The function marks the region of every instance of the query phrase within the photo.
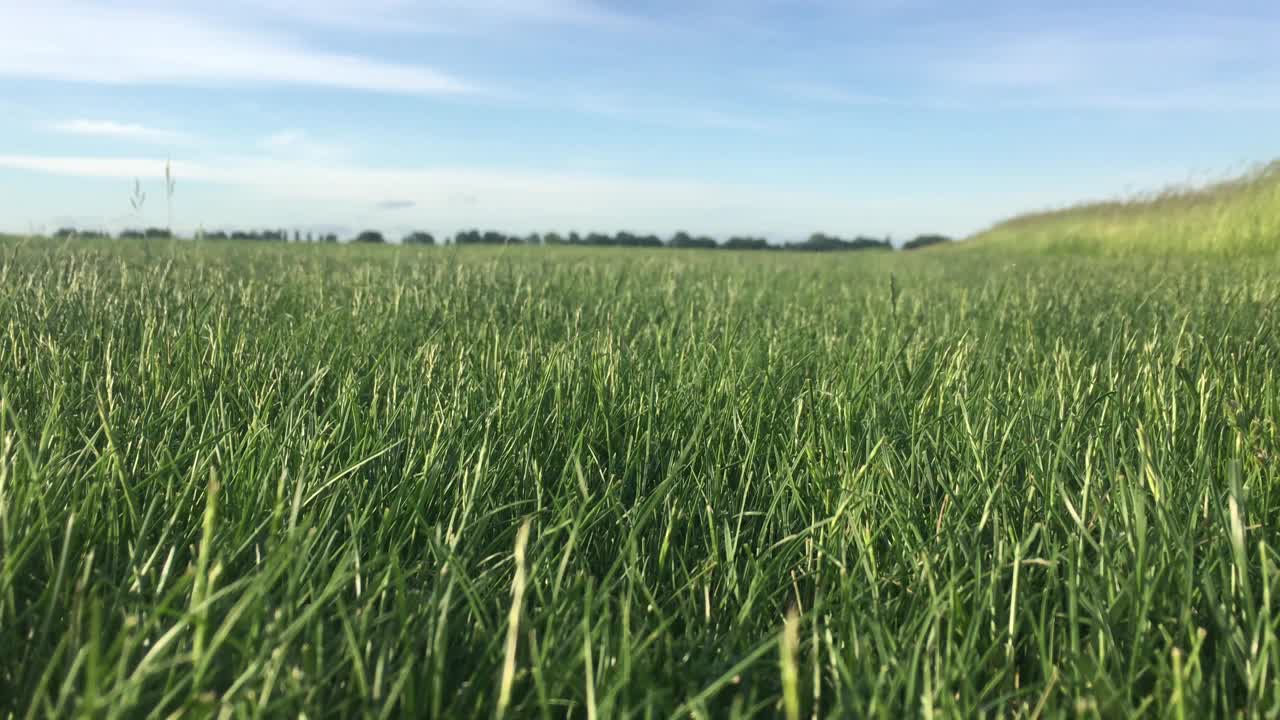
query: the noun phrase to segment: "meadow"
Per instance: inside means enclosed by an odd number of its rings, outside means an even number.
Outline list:
[[[1280,713],[1280,492],[1279,259],[1260,255],[1009,253],[1003,241],[906,253],[806,254],[576,248],[421,248],[5,239],[0,253],[0,715],[19,717],[866,717],[1270,717]]]

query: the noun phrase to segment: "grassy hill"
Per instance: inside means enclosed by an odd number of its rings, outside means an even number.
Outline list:
[[[1091,203],[1054,211],[1027,214],[1009,219],[971,238],[974,247],[1111,255],[1135,255],[1172,253],[1253,255],[1280,251],[1280,160],[1242,177],[1199,188],[1177,188],[1128,200]]]

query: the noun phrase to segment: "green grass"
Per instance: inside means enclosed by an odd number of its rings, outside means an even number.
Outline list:
[[[1086,204],[1062,210],[1028,214],[1008,220],[972,238],[978,244],[999,250],[1123,256],[1160,254],[1273,255],[1280,251],[1280,160],[1245,176],[1200,188],[1177,188],[1128,200]]]
[[[1280,381],[1280,263],[1273,259],[1136,260],[950,252],[870,256],[533,249],[485,250],[10,241],[0,247],[0,710],[21,716],[432,717],[1149,717],[1272,716],[1279,711]]]

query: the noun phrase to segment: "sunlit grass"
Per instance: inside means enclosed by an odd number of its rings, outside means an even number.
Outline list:
[[[1124,201],[1093,203],[1058,211],[1029,214],[1006,221],[973,238],[975,244],[995,246],[1004,251],[1020,250],[1119,255],[1174,253],[1251,255],[1280,253],[1280,161],[1240,178],[1200,188],[1177,188]]]
[[[537,248],[481,249],[8,241],[0,244],[0,710],[53,717],[208,715],[295,717],[647,717],[1180,716],[1266,715],[1276,708],[1280,415],[1280,278],[1277,261],[1080,259],[967,252],[833,256]]]

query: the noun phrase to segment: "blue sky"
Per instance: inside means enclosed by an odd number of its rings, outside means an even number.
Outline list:
[[[812,232],[906,236],[930,230],[963,236],[1012,213],[1221,177],[1280,154],[1280,3],[1164,0],[1054,3],[921,0],[267,0],[0,1],[0,229],[16,231],[71,225],[112,228],[165,224],[163,166],[171,157],[177,181],[173,210],[175,227],[377,228],[396,235],[414,227],[445,234],[469,226],[519,232],[550,229],[802,236]],[[128,204],[135,176],[149,194],[141,217]]]

